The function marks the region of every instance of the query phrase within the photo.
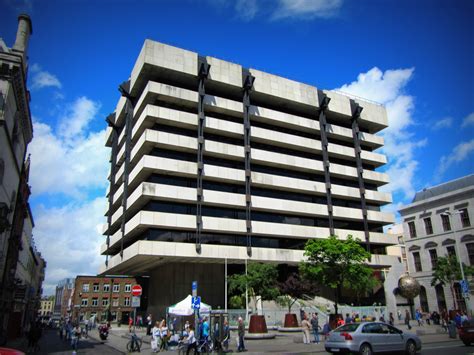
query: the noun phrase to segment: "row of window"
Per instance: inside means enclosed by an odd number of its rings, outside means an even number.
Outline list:
[[[468,212],[467,208],[459,209],[459,214],[461,222],[462,228],[466,228],[471,226]],[[439,214],[442,224],[444,232],[451,231],[452,229],[450,220],[450,216],[446,214]],[[432,224],[431,217],[423,218],[423,221],[426,235],[430,235],[434,233]],[[417,231],[416,226],[414,221],[408,222],[409,232],[411,238],[417,238]]]
[[[419,251],[412,252],[414,263],[415,271],[418,272],[424,271],[423,270],[420,253]],[[474,243],[467,243],[466,246],[467,251],[470,265],[474,267]],[[436,268],[437,264],[438,256],[436,249],[429,249],[428,251],[429,253],[432,269]],[[446,247],[447,255],[457,257],[455,247],[454,245],[450,245]]]
[[[99,299],[97,298],[92,298],[91,301],[91,307],[95,307],[99,306]],[[130,306],[131,302],[131,298],[129,297],[124,297],[123,302],[123,306]],[[89,299],[87,298],[82,298],[81,301],[81,306],[88,306],[89,304]],[[112,306],[114,307],[118,307],[119,305],[119,298],[113,298],[112,302]],[[109,299],[107,298],[102,298],[102,306],[109,306]]]
[[[101,292],[100,289],[100,284],[96,283],[95,282],[92,286],[92,292]],[[82,285],[82,292],[90,292],[90,284],[86,283]],[[103,284],[102,287],[102,292],[110,292],[110,284]],[[120,292],[120,284],[113,284],[112,288],[112,292]],[[124,287],[124,292],[131,292],[131,289],[132,285],[130,284],[125,284]]]

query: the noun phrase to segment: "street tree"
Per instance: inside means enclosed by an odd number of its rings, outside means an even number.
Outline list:
[[[342,240],[335,236],[330,236],[324,239],[312,239],[308,240],[305,246],[304,256],[307,258],[300,263],[300,272],[307,278],[320,284],[328,286],[334,290],[335,300],[335,313],[338,313],[338,305],[340,298],[342,288],[350,289],[360,293],[372,290],[374,283],[371,281],[374,277],[372,269],[366,264],[370,257],[370,253],[365,250],[360,244],[360,240],[354,239],[350,234],[346,240]]]
[[[281,295],[277,299],[278,304],[288,308],[288,313],[291,314],[291,309],[294,304],[297,300],[305,295],[314,295],[316,290],[316,286],[313,282],[308,279],[302,278],[299,274],[295,272],[290,274],[284,282],[280,282],[278,285],[279,290]]]
[[[259,263],[255,262],[250,262],[247,267],[247,274],[237,274],[230,276],[228,281],[230,293],[237,293],[241,294],[247,291],[254,302],[255,310],[257,310],[257,305],[259,300],[275,300],[279,294],[279,290],[276,286],[277,282],[278,272],[276,265]]]
[[[433,270],[433,274],[431,282],[431,286],[435,286],[439,284],[443,286],[449,285],[453,300],[453,305],[454,309],[457,309],[456,298],[454,286],[456,281],[462,279],[461,271],[458,259],[455,255],[451,255],[444,257],[438,257],[437,262]],[[465,276],[469,276],[474,274],[474,268],[470,266],[466,266],[463,262],[463,268]]]

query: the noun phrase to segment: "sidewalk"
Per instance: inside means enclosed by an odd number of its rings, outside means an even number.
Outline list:
[[[269,331],[275,334],[275,338],[266,340],[245,340],[245,345],[248,350],[247,354],[277,353],[284,354],[326,353],[324,346],[324,342],[317,344],[302,344],[302,332],[292,333],[281,333],[277,331]],[[422,331],[425,333],[419,335],[423,345],[448,342],[457,340],[449,338],[448,333],[439,333],[438,328],[441,330],[441,326],[430,325],[426,325],[422,327],[412,326],[411,332],[416,333]],[[126,345],[129,340],[130,335],[128,331],[128,327],[115,327],[110,332],[109,338],[106,344],[122,352],[126,352]],[[151,351],[150,342],[150,336],[145,336],[146,330],[137,330],[136,333],[143,341],[142,352],[147,353]],[[231,340],[229,346],[229,350],[236,352],[237,348],[236,344],[237,332],[231,330]],[[160,353],[165,354],[175,354],[177,351],[169,350]],[[397,325],[402,331],[407,331],[406,326],[402,325]],[[93,336],[98,336],[98,334],[90,334]]]

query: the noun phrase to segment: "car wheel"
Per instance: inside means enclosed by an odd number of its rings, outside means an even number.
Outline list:
[[[410,341],[407,342],[406,347],[406,352],[404,352],[408,355],[416,355],[416,346],[414,342],[410,340]]]
[[[462,342],[467,346],[470,346],[471,344],[471,342],[465,341]]]
[[[365,343],[361,345],[359,352],[359,354],[364,355],[372,355],[373,353],[370,345],[366,343]]]

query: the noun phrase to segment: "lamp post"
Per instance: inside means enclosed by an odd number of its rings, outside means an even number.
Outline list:
[[[454,215],[458,215],[462,213],[463,212],[458,210],[454,212],[453,213],[449,211],[442,212],[441,215],[449,217],[448,218],[448,222],[449,220],[450,226],[452,224],[452,233],[455,241],[456,253],[458,255],[459,259],[459,263],[460,267],[461,275],[463,282],[468,282],[465,278],[463,263],[462,262],[460,250],[457,238],[456,237],[456,229],[454,224],[451,223],[451,217]],[[466,298],[464,292],[462,292],[462,296],[465,300],[466,310],[469,315],[470,312],[469,302]]]
[[[109,301],[109,310],[108,314],[107,321],[108,322],[110,323],[112,320],[112,295],[114,279],[115,278],[111,278],[110,294]]]

